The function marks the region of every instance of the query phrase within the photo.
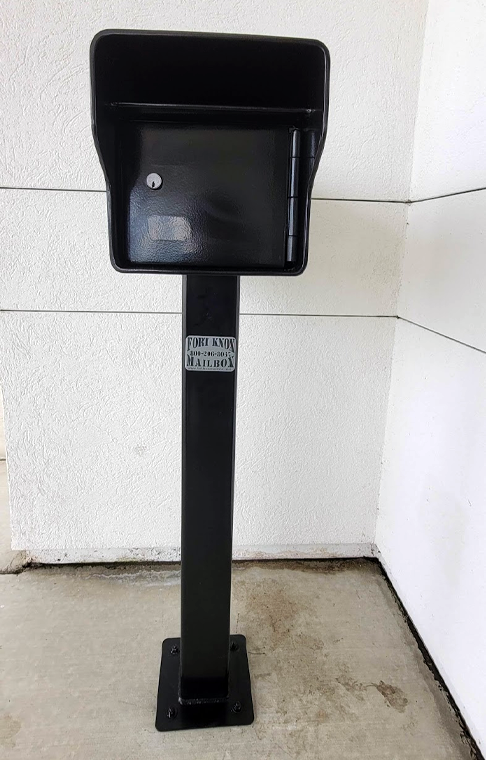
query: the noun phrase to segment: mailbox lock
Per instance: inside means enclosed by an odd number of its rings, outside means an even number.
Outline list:
[[[159,189],[162,185],[163,181],[161,176],[157,173],[149,173],[146,178],[146,183],[149,188],[154,189]]]

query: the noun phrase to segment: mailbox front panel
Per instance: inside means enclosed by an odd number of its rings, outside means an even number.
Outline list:
[[[159,266],[179,268],[185,266],[197,268],[216,267],[229,270],[283,268],[287,225],[287,198],[289,135],[286,129],[246,129],[188,125],[164,126],[134,122],[125,126],[119,145],[119,157],[126,207],[121,217],[128,222],[126,230],[119,230],[127,252],[126,266],[149,267]]]

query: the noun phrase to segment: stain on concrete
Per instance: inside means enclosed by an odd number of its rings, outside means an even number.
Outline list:
[[[15,736],[19,733],[21,726],[21,722],[14,718],[8,713],[0,715],[0,746],[8,748],[14,748],[16,743],[15,740]]]
[[[256,567],[260,569],[271,570],[291,570],[309,573],[332,574],[348,571],[351,569],[363,572],[370,569],[373,573],[379,574],[375,560],[370,558],[346,559],[321,559],[315,560],[283,559],[269,560],[262,557],[262,559],[233,561],[233,570],[245,570]]]
[[[364,693],[368,687],[360,682],[352,679],[347,676],[343,675],[335,679],[339,685],[340,685],[350,694],[351,694],[359,700],[364,702]]]
[[[180,570],[146,569],[143,567],[130,570],[126,568],[102,568],[97,572],[92,572],[89,578],[119,583],[158,587],[167,586],[180,586]]]
[[[409,701],[402,690],[398,687],[386,683],[382,680],[377,683],[364,683],[351,677],[346,666],[342,666],[342,674],[335,679],[338,684],[344,688],[346,692],[354,697],[359,701],[364,702],[367,690],[374,688],[382,695],[387,705],[398,712],[403,713],[407,706]]]
[[[401,713],[404,712],[408,703],[408,700],[404,693],[401,689],[390,684],[387,684],[381,681],[377,684],[372,684],[384,698],[387,705]]]

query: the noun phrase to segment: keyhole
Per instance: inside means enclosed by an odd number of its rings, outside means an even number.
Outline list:
[[[146,182],[147,186],[151,189],[159,189],[161,186],[163,181],[161,176],[157,173],[150,173],[146,178]]]

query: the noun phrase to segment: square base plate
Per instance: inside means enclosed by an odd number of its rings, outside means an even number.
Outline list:
[[[172,638],[164,640],[162,648],[162,657],[157,700],[156,729],[160,731],[168,731],[199,728],[250,725],[254,718],[250,679],[245,636],[233,634],[230,638],[229,669],[229,695],[227,700],[215,703],[179,704],[179,695],[180,638]]]

